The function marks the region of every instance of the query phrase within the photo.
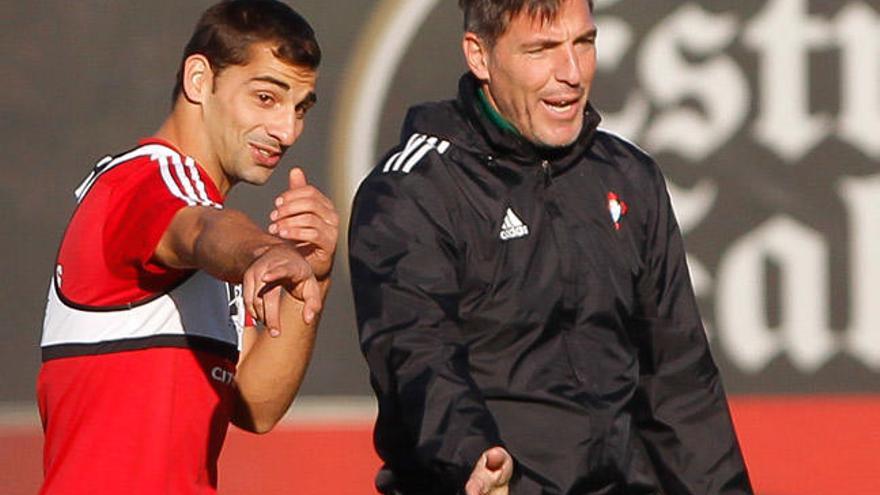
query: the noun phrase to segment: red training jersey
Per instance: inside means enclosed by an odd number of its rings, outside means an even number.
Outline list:
[[[222,195],[201,167],[166,142],[149,138],[127,153],[101,160],[76,192],[78,203],[61,243],[49,292],[41,342],[43,361],[37,385],[39,407],[45,433],[43,494],[159,494],[208,494],[216,492],[216,466],[230,416],[233,400],[232,380],[238,355],[244,314],[240,290],[203,272],[172,270],[153,261],[154,250],[177,211],[187,207],[222,208]]]

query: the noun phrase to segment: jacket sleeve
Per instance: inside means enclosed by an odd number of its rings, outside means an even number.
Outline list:
[[[392,465],[402,452],[415,452],[419,470],[425,469],[457,490],[463,486],[481,453],[488,448],[501,444],[497,427],[468,371],[466,349],[462,346],[458,310],[459,286],[458,278],[459,252],[452,231],[452,212],[446,204],[452,202],[437,190],[437,182],[414,172],[410,174],[374,174],[363,183],[354,203],[349,234],[350,267],[361,347],[370,368],[372,384],[379,400],[380,415],[377,435],[389,434],[400,448],[397,452],[382,452],[384,442],[377,436],[379,453]]]
[[[663,177],[654,164],[652,204],[648,204],[645,271],[639,285],[644,317],[636,319],[634,331],[640,336],[641,377],[637,400],[642,401],[637,420],[640,436],[666,494],[673,495],[752,494],[750,482],[734,430],[720,376],[711,354],[690,281],[682,237],[676,221]]]

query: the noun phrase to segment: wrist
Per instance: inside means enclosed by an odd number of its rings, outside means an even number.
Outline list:
[[[268,251],[273,248],[286,242],[284,240],[273,237],[268,237],[261,242],[258,246],[251,250],[251,262],[264,255]]]

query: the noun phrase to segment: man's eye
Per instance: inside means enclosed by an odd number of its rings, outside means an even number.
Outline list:
[[[257,94],[257,96],[260,103],[266,105],[274,103],[274,99],[271,95],[263,93]]]

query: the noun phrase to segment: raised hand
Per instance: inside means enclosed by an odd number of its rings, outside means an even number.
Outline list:
[[[308,183],[303,171],[294,167],[289,174],[289,188],[278,196],[275,201],[275,208],[270,214],[269,232],[281,238],[292,241],[311,266],[316,278],[321,281],[328,276],[332,268],[338,235],[339,217],[331,201],[316,188]]]
[[[245,272],[242,282],[245,307],[254,318],[263,322],[271,335],[276,336],[280,334],[280,305],[281,291],[286,290],[304,303],[303,319],[307,325],[313,323],[322,307],[322,297],[320,288],[310,265],[291,243],[283,242],[268,247],[254,260]]]
[[[485,451],[478,460],[472,473],[465,486],[465,495],[507,495],[509,491],[509,483],[513,473],[513,459],[503,447],[494,447]]]

